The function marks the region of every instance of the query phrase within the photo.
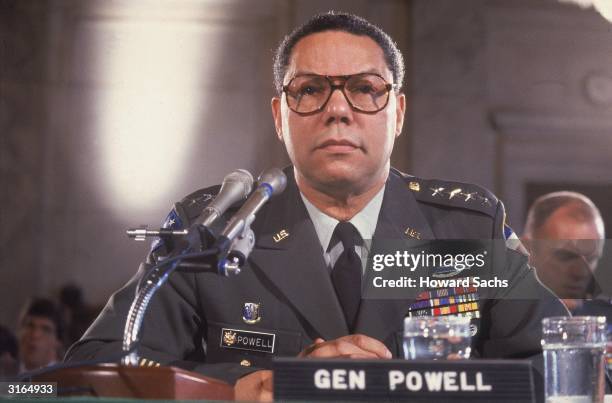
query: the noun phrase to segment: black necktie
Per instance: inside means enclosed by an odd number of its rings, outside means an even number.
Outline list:
[[[333,234],[342,244],[344,250],[334,265],[331,276],[334,287],[345,316],[348,327],[351,333],[354,329],[355,322],[361,299],[361,289],[362,267],[360,259],[355,250],[355,245],[361,245],[363,241],[356,228],[349,222],[339,222],[336,227]]]

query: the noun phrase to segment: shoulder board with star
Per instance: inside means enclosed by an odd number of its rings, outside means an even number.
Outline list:
[[[495,195],[485,188],[472,184],[457,182],[432,179],[424,179],[404,174],[402,176],[408,189],[415,195],[416,199],[422,202],[472,210],[494,217],[497,211],[497,206],[498,200]]]
[[[199,216],[203,210],[220,191],[220,185],[216,185],[214,186],[200,189],[190,194],[181,200],[180,202],[175,204],[175,208],[181,217],[185,217],[190,222]]]

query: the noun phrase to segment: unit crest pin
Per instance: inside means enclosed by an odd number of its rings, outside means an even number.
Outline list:
[[[261,304],[252,302],[245,302],[242,313],[242,318],[245,323],[249,324],[253,324],[258,323],[261,319]]]

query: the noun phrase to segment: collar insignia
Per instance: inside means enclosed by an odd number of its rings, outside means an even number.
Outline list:
[[[421,239],[421,233],[412,228],[408,227],[407,227],[404,232],[404,234],[412,238],[417,239]]]
[[[273,236],[273,239],[275,243],[277,243],[286,238],[290,235],[289,234],[286,229],[283,229]]]

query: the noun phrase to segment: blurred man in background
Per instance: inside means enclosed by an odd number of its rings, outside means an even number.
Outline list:
[[[26,304],[20,317],[18,334],[20,365],[20,372],[30,371],[53,364],[60,360],[63,353],[62,336],[63,328],[61,316],[59,310],[54,302],[48,299],[40,298],[35,298]]]
[[[570,311],[576,313],[584,311],[584,299],[593,297],[594,282],[593,273],[603,253],[604,225],[600,212],[591,200],[582,194],[568,191],[561,191],[544,195],[538,198],[529,209],[523,239],[531,254],[529,263],[534,266],[541,281],[560,297]]]

